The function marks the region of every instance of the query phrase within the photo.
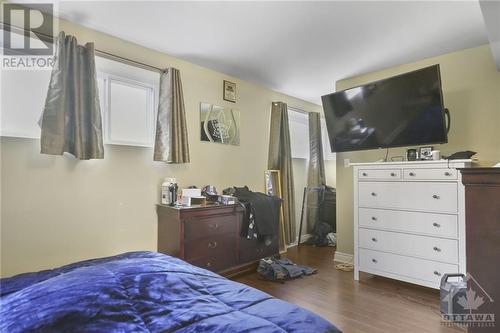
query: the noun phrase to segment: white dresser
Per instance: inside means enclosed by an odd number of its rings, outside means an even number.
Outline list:
[[[471,160],[461,160],[449,161],[434,161],[361,163],[352,163],[354,178],[354,276],[358,281],[360,271],[439,289],[440,279],[444,273],[466,272],[464,192],[460,173],[457,168],[471,167]]]

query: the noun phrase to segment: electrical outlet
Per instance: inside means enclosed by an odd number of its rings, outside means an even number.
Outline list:
[[[344,167],[346,168],[350,167],[350,159],[344,159]]]

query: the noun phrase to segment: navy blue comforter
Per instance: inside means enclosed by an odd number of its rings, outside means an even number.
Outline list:
[[[42,272],[24,274],[1,280],[0,317],[0,332],[10,333],[21,332],[216,332],[339,332],[333,325],[320,317],[306,310],[239,283],[233,282],[206,270],[195,267],[181,260],[153,252],[133,252],[112,257],[85,261]]]

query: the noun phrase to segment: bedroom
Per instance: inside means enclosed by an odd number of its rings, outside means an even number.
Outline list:
[[[407,149],[419,146],[331,153],[321,96],[439,64],[444,103],[452,118],[447,144],[433,144],[445,157],[457,151],[472,150],[477,152],[475,166],[491,167],[500,161],[500,143],[496,126],[500,123],[498,31],[496,2],[282,2],[274,3],[202,2],[59,2],[54,4],[53,38],[61,31],[76,38],[79,45],[94,43],[99,99],[101,103],[104,159],[81,160],[70,155],[41,154],[40,128],[38,122],[45,104],[52,68],[7,68],[2,51],[1,198],[1,278],[55,268],[84,260],[112,256],[133,251],[158,251],[161,242],[175,248],[179,239],[162,238],[156,205],[161,203],[161,186],[165,178],[175,178],[180,193],[190,186],[214,185],[220,195],[226,187],[247,185],[252,191],[265,192],[265,173],[269,168],[272,102],[284,102],[288,107],[290,144],[294,191],[288,214],[288,242],[292,245],[298,237],[304,187],[308,186],[308,168],[310,161],[308,113],[319,113],[326,185],[336,188],[336,247],[291,246],[286,254],[296,263],[319,269],[317,274],[281,284],[263,281],[253,271],[232,278],[313,312],[345,332],[412,331],[461,331],[441,318],[439,290],[362,271],[358,282],[352,273],[335,269],[337,263],[354,263],[355,241],[353,167],[348,163],[374,162],[388,157],[405,156]],[[190,163],[166,163],[153,160],[158,109],[160,70],[177,68],[181,78],[188,149]],[[204,141],[200,138],[202,103],[237,110],[239,115],[239,143],[227,145]],[[138,112],[113,115],[110,105],[129,105],[141,100]],[[235,86],[235,96],[224,96],[224,80]],[[488,285],[499,279],[495,273],[480,285]],[[498,262],[498,246],[489,253]],[[13,2],[2,2],[2,22],[6,23],[4,5]],[[490,231],[492,239],[498,239],[498,228]],[[23,27],[25,22],[12,21],[12,26]],[[288,331],[300,331],[300,326],[291,326]],[[499,291],[485,288],[494,297]],[[381,308],[385,304],[391,309],[388,313]],[[16,30],[11,39],[23,34]]]

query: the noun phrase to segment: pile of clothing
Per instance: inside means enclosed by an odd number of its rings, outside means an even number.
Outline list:
[[[296,264],[287,258],[271,257],[260,259],[257,271],[264,279],[274,281],[285,282],[283,281],[301,277],[305,275],[311,275],[317,273],[317,269],[314,269],[309,267]]]

